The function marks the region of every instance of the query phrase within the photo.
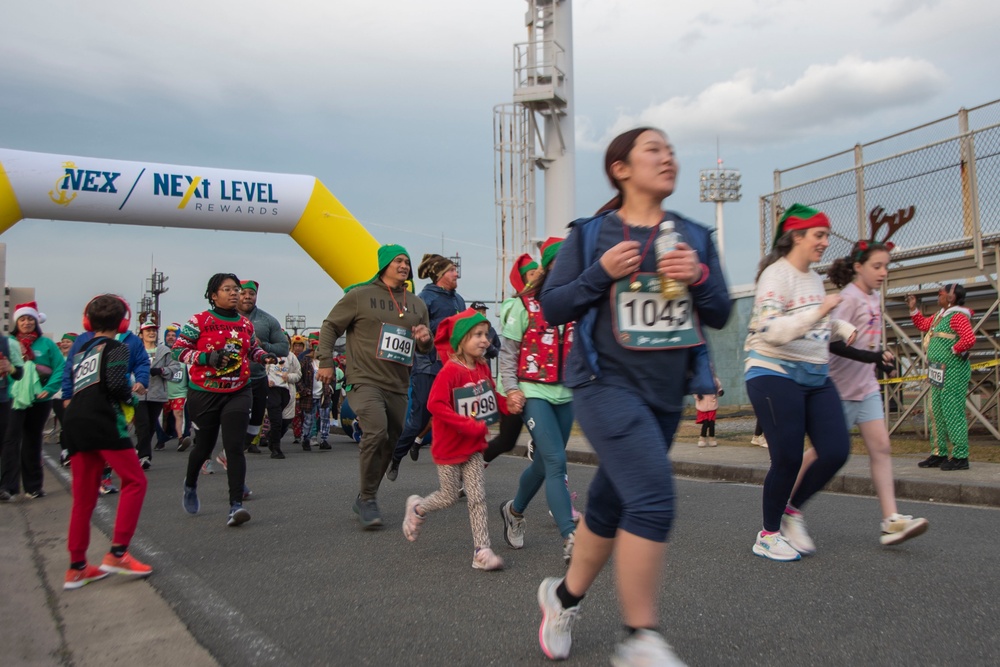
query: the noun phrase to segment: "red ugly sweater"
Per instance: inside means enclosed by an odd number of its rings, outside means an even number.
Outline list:
[[[242,389],[250,378],[249,361],[259,362],[268,353],[257,345],[253,326],[249,319],[235,311],[212,309],[193,315],[179,332],[172,350],[175,358],[189,365],[189,389],[220,393],[231,393]],[[217,349],[229,355],[228,365],[219,369],[207,365],[209,354]]]
[[[497,394],[487,363],[477,363],[475,371],[470,369],[460,362],[452,358],[445,362],[433,383],[428,400],[428,408],[433,418],[433,437],[431,455],[437,465],[457,465],[468,461],[473,455],[486,449],[488,431],[487,420],[493,421],[502,414],[507,414],[506,402]]]

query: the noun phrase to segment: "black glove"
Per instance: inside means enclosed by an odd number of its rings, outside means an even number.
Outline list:
[[[222,351],[215,350],[207,354],[207,365],[214,368],[219,369],[225,368],[229,362],[229,355]]]
[[[165,373],[163,368],[151,367],[150,372],[150,377],[156,377],[164,375]]]
[[[264,364],[275,364],[278,360],[278,356],[268,353],[262,357],[259,363]]]

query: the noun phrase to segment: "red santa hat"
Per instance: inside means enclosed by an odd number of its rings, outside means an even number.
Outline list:
[[[34,318],[37,324],[44,323],[47,319],[45,314],[39,312],[37,304],[34,300],[23,304],[16,304],[13,319],[15,322],[21,317],[26,315]]]

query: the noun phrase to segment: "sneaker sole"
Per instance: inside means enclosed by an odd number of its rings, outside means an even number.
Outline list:
[[[880,540],[881,544],[888,546],[896,545],[918,536],[926,532],[929,527],[929,522],[925,519],[921,519],[916,521],[909,529],[893,533],[884,534],[880,536]]]
[[[756,555],[763,558],[777,562],[792,562],[800,560],[802,558],[801,554],[797,552],[794,557],[784,558],[777,557],[771,552],[755,544],[752,546],[752,552]]]
[[[552,652],[547,646],[544,640],[544,629],[549,616],[546,611],[545,598],[548,587],[547,580],[543,580],[539,587],[537,594],[538,604],[543,616],[542,622],[539,627],[538,639],[540,647],[547,658],[551,660],[562,660],[569,657],[569,651],[564,655],[558,655]]]
[[[512,501],[505,501],[500,507],[500,512],[502,524],[504,528],[503,531],[503,537],[506,544],[513,549],[519,549],[523,548],[523,537],[520,545],[516,545],[508,538],[507,531],[507,513],[508,515],[507,507]]]
[[[86,585],[93,582],[98,581],[110,576],[110,572],[104,572],[102,575],[88,578],[77,582],[64,582],[64,590],[75,590],[81,588]]]
[[[239,509],[227,520],[227,525],[231,527],[236,527],[248,522],[251,518],[250,513],[245,509]]]
[[[102,564],[99,568],[104,572],[108,574],[118,574],[127,575],[136,578],[143,578],[152,574],[152,570],[139,572],[126,568]]]

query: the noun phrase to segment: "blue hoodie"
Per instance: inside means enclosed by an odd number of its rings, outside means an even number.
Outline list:
[[[130,332],[117,335],[116,339],[128,346],[130,355],[128,372],[134,375],[136,382],[148,388],[150,376],[150,365],[149,358],[144,345],[139,337]],[[67,362],[64,367],[62,386],[62,400],[69,400],[73,394],[73,359],[75,354],[80,351],[88,341],[94,338],[94,332],[86,332],[77,337],[67,355]]]

